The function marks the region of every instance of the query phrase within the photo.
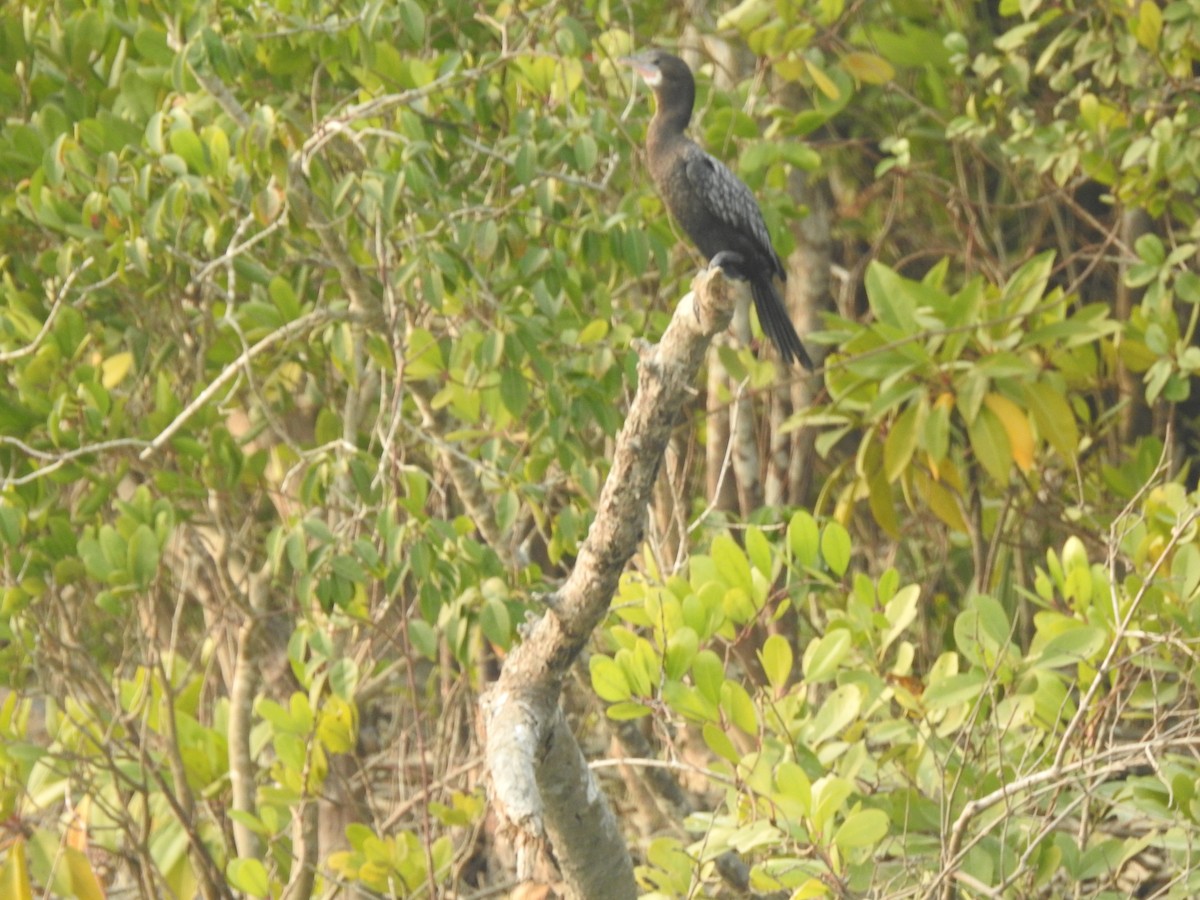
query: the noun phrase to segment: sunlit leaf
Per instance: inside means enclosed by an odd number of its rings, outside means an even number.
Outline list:
[[[834,835],[834,843],[844,851],[861,847],[871,846],[879,842],[888,833],[889,821],[886,812],[876,809],[868,809],[850,813]]]
[[[777,690],[785,686],[790,676],[793,662],[793,655],[791,646],[787,640],[780,635],[775,634],[768,637],[759,653],[759,657],[769,684]]]
[[[870,84],[883,84],[895,77],[895,70],[889,62],[876,54],[859,51],[854,51],[843,56],[841,62],[846,69],[856,80]]]
[[[968,424],[968,436],[976,458],[988,474],[998,482],[1007,483],[1013,456],[1007,433],[999,417],[987,407],[980,409],[973,422]]]
[[[1022,472],[1027,472],[1033,467],[1034,451],[1033,435],[1028,418],[1023,410],[1005,396],[990,392],[984,398],[984,406],[996,415],[1005,431],[1013,460]]]

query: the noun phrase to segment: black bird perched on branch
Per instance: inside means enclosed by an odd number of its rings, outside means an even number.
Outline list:
[[[799,361],[806,369],[813,367],[781,299],[787,273],[774,250],[761,212],[750,190],[724,164],[707,153],[684,134],[692,114],[695,97],[695,81],[685,61],[655,48],[621,60],[632,66],[656,95],[657,108],[648,130],[647,147],[651,176],[670,214],[708,260],[749,281],[762,330],[773,341],[785,363]]]

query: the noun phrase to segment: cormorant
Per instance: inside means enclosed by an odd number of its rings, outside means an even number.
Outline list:
[[[785,363],[799,361],[806,369],[813,367],[782,301],[782,291],[787,273],[774,250],[762,214],[750,190],[724,164],[707,153],[684,134],[692,115],[695,97],[695,81],[685,61],[664,51],[652,49],[621,60],[632,66],[654,92],[657,108],[646,137],[650,174],[671,216],[707,258],[749,281],[762,330],[773,341]]]

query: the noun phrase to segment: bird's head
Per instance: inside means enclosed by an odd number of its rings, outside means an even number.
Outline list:
[[[658,99],[660,107],[667,101],[673,107],[685,110],[690,114],[695,94],[695,82],[689,67],[681,58],[659,49],[650,49],[629,57],[622,57],[619,61],[632,67],[653,91]]]
[[[660,87],[676,82],[693,82],[692,74],[686,63],[678,57],[659,49],[649,49],[628,57],[622,57],[618,61],[630,66],[641,76],[648,86],[657,91]]]

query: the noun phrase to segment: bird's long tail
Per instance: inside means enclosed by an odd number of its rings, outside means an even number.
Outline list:
[[[813,364],[800,339],[777,289],[771,277],[751,277],[751,290],[760,323],[764,332],[776,346],[785,364],[797,361],[806,369],[813,370]]]

